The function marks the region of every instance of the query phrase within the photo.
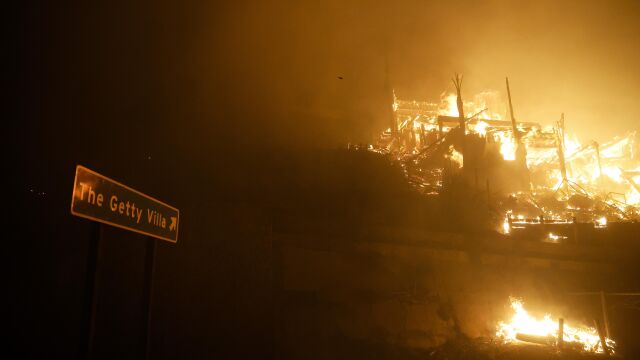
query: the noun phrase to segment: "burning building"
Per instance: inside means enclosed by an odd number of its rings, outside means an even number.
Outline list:
[[[611,222],[632,222],[640,219],[640,156],[636,131],[631,131],[602,144],[594,141],[581,142],[566,128],[563,114],[551,125],[515,120],[508,82],[509,106],[504,106],[497,92],[488,91],[478,94],[468,101],[461,99],[461,77],[455,77],[457,94],[443,93],[439,102],[401,100],[394,95],[393,109],[394,115],[390,127],[383,132],[375,144],[369,146],[369,150],[386,155],[401,166],[409,182],[424,195],[439,195],[445,188],[448,180],[459,177],[476,190],[494,199],[496,216],[505,220],[504,233],[527,224],[586,222],[602,227]],[[500,109],[509,109],[509,120],[505,120]]]
[[[403,100],[393,94],[393,117],[388,128],[365,150],[384,156],[401,169],[407,182],[426,199],[448,204],[462,203],[448,217],[475,217],[475,226],[464,227],[463,246],[471,255],[481,253],[479,263],[489,266],[504,262],[510,269],[513,256],[539,256],[542,263],[558,267],[557,258],[581,262],[592,257],[605,246],[619,246],[621,232],[637,235],[637,223],[640,219],[640,151],[637,134],[633,129],[606,142],[580,141],[566,125],[562,113],[551,126],[515,118],[508,79],[506,83],[508,99],[505,105],[497,91],[484,91],[466,100],[462,96],[462,77],[453,78],[456,93],[443,93],[438,102]],[[497,323],[494,338],[506,343],[523,342],[542,344],[556,348],[564,347],[588,353],[614,353],[616,344],[600,324],[586,324],[552,317],[548,314],[537,318],[525,310],[522,300],[512,298],[509,305],[509,315]],[[636,247],[635,243],[606,251],[606,263],[615,262],[613,252]],[[537,265],[533,265],[525,273],[535,273]],[[578,286],[570,281],[560,287]],[[429,247],[433,237],[420,246]],[[502,289],[506,294],[514,289]],[[606,315],[603,295],[602,308]],[[482,237],[478,231],[486,231]]]

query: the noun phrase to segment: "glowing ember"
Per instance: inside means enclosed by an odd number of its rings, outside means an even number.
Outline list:
[[[512,161],[516,159],[516,146],[513,138],[512,137],[511,133],[499,132],[497,134],[499,141],[501,144],[500,148],[500,152],[505,160]]]
[[[513,314],[508,322],[500,322],[497,327],[496,336],[507,343],[515,342],[517,334],[536,335],[550,338],[557,342],[559,327],[557,321],[552,320],[551,315],[547,314],[541,319],[536,318],[530,315],[525,309],[521,300],[514,298],[510,298],[511,306]],[[563,341],[567,343],[579,343],[585,351],[602,353],[604,351],[601,345],[596,329],[589,327],[574,327],[565,323],[564,328]],[[608,349],[613,350],[615,346],[615,342],[607,337],[606,341]]]
[[[597,218],[595,225],[596,223],[596,227],[603,228],[605,228],[607,225],[607,219],[606,217],[602,217],[598,219]]]
[[[507,215],[504,219],[502,226],[502,233],[505,234],[509,234],[511,231],[511,227],[509,219],[509,215]]]
[[[567,236],[557,235],[553,233],[549,233],[547,238],[547,242],[556,243],[560,242],[560,240],[567,239]]]
[[[457,107],[457,98],[455,94],[449,94],[445,95],[443,94],[441,101],[442,102],[441,109],[439,113],[441,115],[456,117],[458,117],[459,113]]]
[[[475,126],[473,130],[478,134],[482,136],[486,136],[487,132],[487,128],[489,127],[489,124],[483,121],[479,121]]]
[[[463,165],[463,155],[459,152],[455,150],[453,146],[450,146],[449,150],[450,154],[446,156],[448,158],[452,160],[458,167],[462,167]]]

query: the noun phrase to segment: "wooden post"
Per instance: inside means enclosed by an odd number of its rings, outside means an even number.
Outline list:
[[[609,326],[608,313],[606,303],[605,295],[604,291],[600,291],[600,297],[602,310],[605,329],[605,333],[607,338],[610,338],[610,331]]]
[[[390,119],[390,127],[391,131],[392,139],[396,138],[398,134],[397,115],[397,100],[395,92],[390,83],[388,65],[388,60],[385,64],[385,71],[384,86],[386,93],[387,91],[387,96],[391,94],[392,106],[392,110]]]
[[[594,319],[595,326],[598,333],[603,350],[606,355],[610,355],[610,352],[608,347],[606,343],[606,339],[603,333],[602,327],[599,320],[598,319]]]
[[[557,122],[556,132],[557,140],[557,148],[562,178],[562,182],[565,192],[568,196],[568,184],[566,164],[565,160],[564,145],[564,113],[562,113],[560,121]]]
[[[461,90],[463,77],[456,73],[453,81],[456,88],[457,96],[458,122],[459,122],[460,138],[459,142],[460,146],[460,152],[462,156],[462,172],[465,182],[470,182],[472,174],[471,164],[473,163],[467,150],[466,137],[467,133],[466,130],[467,120],[464,113],[464,105],[461,93]]]
[[[455,78],[453,80],[456,89],[457,95],[457,105],[459,122],[459,126],[463,132],[463,135],[466,135],[466,128],[464,112],[463,103],[461,92],[462,76],[455,74]]]
[[[465,157],[466,155],[466,148],[465,143],[466,139],[466,123],[465,119],[464,114],[463,102],[461,94],[462,76],[455,74],[455,78],[453,80],[454,85],[456,89],[457,95],[457,104],[459,123],[459,127],[461,131],[461,139],[460,143],[461,147],[462,161],[463,171],[467,170],[466,169]]]
[[[527,183],[529,190],[531,190],[532,186],[530,176],[528,172],[527,161],[526,162],[527,154],[526,147],[522,143],[521,135],[517,127],[517,123],[514,115],[511,95],[508,77],[506,77],[506,83],[509,107],[511,123],[512,125],[513,136],[515,147],[516,162],[521,172],[521,177],[522,181]]]
[[[520,144],[520,137],[519,132],[517,128],[517,124],[514,115],[512,102],[509,83],[508,76],[506,79],[506,83],[508,99],[510,113],[510,117],[512,125],[513,136],[516,147],[516,149],[519,148]]]
[[[563,339],[564,333],[564,320],[563,318],[559,318],[558,323],[558,341],[557,345],[560,350],[563,348],[564,338]]]
[[[144,341],[145,345],[145,359],[149,359],[151,350],[151,319],[153,299],[153,283],[155,271],[156,245],[156,240],[151,237],[147,237],[146,241],[145,264],[143,298],[143,303],[145,307],[144,313],[145,319],[144,325],[145,327]]]
[[[601,159],[599,148],[599,143],[594,141],[593,144],[596,154],[597,162],[599,173],[598,181],[600,181],[601,182],[603,178],[602,176],[602,172]]]

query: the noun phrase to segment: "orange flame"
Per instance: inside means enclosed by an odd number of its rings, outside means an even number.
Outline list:
[[[552,338],[557,341],[559,328],[557,321],[552,320],[551,315],[547,314],[541,319],[536,318],[530,315],[524,307],[523,301],[519,299],[511,297],[510,304],[512,311],[512,315],[508,322],[500,322],[497,327],[496,336],[497,337],[508,343],[517,341],[516,335],[519,333],[523,334],[543,336]],[[590,327],[576,327],[564,323],[563,341],[569,343],[579,343],[585,351],[602,353],[604,351],[600,343],[600,339],[595,329]],[[612,350],[615,348],[615,342],[607,337],[606,339],[607,347]]]

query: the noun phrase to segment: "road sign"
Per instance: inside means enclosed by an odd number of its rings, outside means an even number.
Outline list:
[[[176,243],[178,238],[179,216],[179,210],[149,196],[82,166],[78,165],[76,170],[71,208],[71,213],[76,216],[82,217],[171,242]]]

